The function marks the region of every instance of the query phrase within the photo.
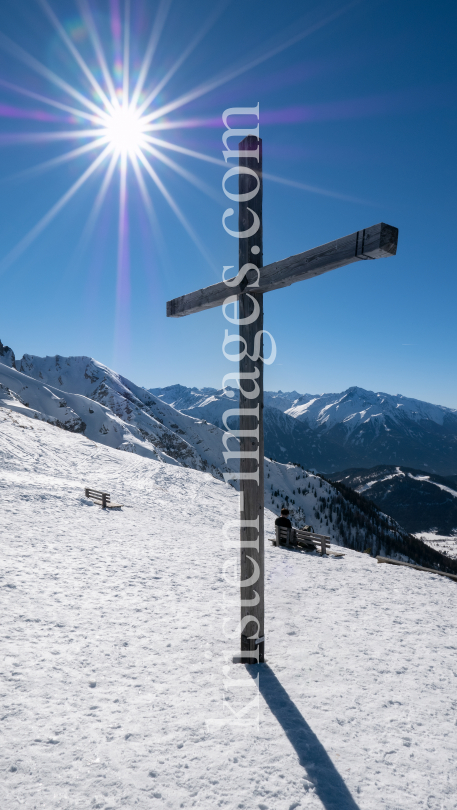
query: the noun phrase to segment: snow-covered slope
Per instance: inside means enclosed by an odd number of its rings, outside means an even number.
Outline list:
[[[178,411],[96,361],[86,357],[36,357],[26,354],[17,364],[21,371],[0,363],[0,408],[6,409],[6,413],[19,413],[45,421],[70,431],[82,433],[92,440],[117,449],[132,452],[151,458],[200,470],[207,470],[220,480],[229,469],[223,458],[222,430],[214,425]],[[329,498],[338,497],[331,485],[292,465],[273,462],[266,459],[266,505],[278,510],[287,503],[296,526],[312,522],[317,531],[328,527],[328,520],[318,508],[317,487]],[[346,519],[334,532],[336,542],[347,542],[352,513],[350,507]],[[232,468],[236,470],[236,461],[232,461]],[[236,440],[232,439],[232,447],[236,447]]]
[[[223,540],[223,525],[237,517],[238,497],[234,490],[207,474],[117,450],[6,408],[0,410],[1,580],[2,727],[0,805],[7,810],[80,810],[86,808],[155,810],[165,808],[302,810],[454,810],[456,797],[455,652],[457,584],[439,576],[375,563],[368,555],[347,551],[343,560],[266,547],[266,664],[252,669],[230,664],[237,640],[238,589],[226,583],[227,563],[237,556]],[[84,498],[85,485],[107,489],[125,507],[119,512],[105,512]],[[266,513],[267,535],[273,532],[273,517]],[[236,714],[245,725],[233,725]]]
[[[265,447],[268,455],[282,462],[296,460],[307,468],[327,472],[356,467],[371,467],[383,464],[398,464],[447,476],[457,472],[457,410],[405,397],[372,392],[353,386],[340,394],[300,395],[295,392],[265,392]],[[219,391],[208,389],[186,389],[180,385],[162,389],[153,389],[156,396],[187,413],[196,415],[220,426],[223,412],[227,406],[229,389]]]
[[[25,413],[25,404],[34,410],[27,413],[71,430],[82,432],[94,440],[115,448],[201,470],[207,470],[220,479],[230,469],[237,469],[237,460],[232,460],[230,468],[224,461],[222,414],[228,408],[236,407],[235,397],[230,398],[231,388],[216,397],[205,391],[200,399],[207,403],[214,402],[220,413],[220,422],[213,411],[212,419],[202,418],[202,412],[209,416],[205,406],[190,408],[184,413],[89,357],[39,357],[25,354],[16,364],[17,370],[0,364],[0,380],[5,396],[4,404]],[[266,492],[267,504],[275,491],[275,508],[289,502],[294,509],[297,526],[309,521],[311,515],[319,528],[321,521],[315,517],[314,499],[295,492],[296,486],[296,471],[293,465],[268,462],[269,485]],[[268,409],[266,420],[273,414],[273,419],[288,420],[294,429],[298,423],[275,409]],[[184,399],[195,395],[190,391],[182,391],[180,386],[176,386],[173,394]],[[233,439],[231,446],[236,449],[237,440]],[[237,426],[234,419],[229,426]],[[10,400],[15,395],[17,402]]]
[[[142,388],[88,357],[40,357],[25,355],[14,367],[0,363],[0,408],[6,409],[6,413],[20,413],[77,433],[115,449],[132,452],[155,460],[209,472],[218,479],[223,479],[224,474],[237,469],[238,460],[231,460],[230,470],[224,459],[223,431],[214,424],[179,411]],[[362,551],[368,548],[372,554],[391,555],[432,567],[448,564],[438,553],[431,555],[427,547],[412,538],[402,527],[362,499],[354,502],[350,492],[342,492],[330,483],[294,464],[284,464],[266,458],[265,463],[265,505],[278,513],[282,506],[288,505],[295,526],[311,524],[316,531],[331,535],[334,542]],[[281,444],[289,426],[294,450],[299,444],[301,423],[275,408],[266,408],[265,423],[272,446],[284,450]],[[234,406],[228,389],[214,400],[225,408],[224,400]],[[236,449],[237,439],[231,438],[232,449]]]
[[[27,355],[18,364],[23,372],[0,363],[0,407],[8,416],[17,413],[78,433],[112,448],[131,452],[157,460],[199,470],[207,470],[220,480],[228,469],[223,457],[222,430],[214,425],[179,412],[97,362],[85,357],[63,358],[40,358]],[[397,525],[389,526],[383,517],[373,514],[367,522],[357,507],[349,503],[327,482],[291,464],[283,464],[265,459],[265,504],[278,513],[282,506],[288,505],[295,526],[311,524],[317,532],[331,533],[334,541],[362,550],[369,545],[374,553],[399,554],[399,549],[389,544],[397,535],[407,542],[408,538]],[[402,556],[412,560],[411,551]],[[419,549],[414,560],[420,562]],[[232,439],[232,446],[236,447],[236,440]],[[285,418],[280,412],[276,411],[279,417]]]
[[[283,462],[297,462],[312,469],[322,469],[322,465],[311,464],[311,459],[314,435],[309,426],[291,417],[286,411],[299,395],[295,392],[289,394],[265,392],[264,399],[264,420],[265,452],[270,458]],[[162,389],[149,389],[159,399],[184,413],[207,421],[224,430],[223,416],[226,410],[237,407],[238,399],[238,390],[230,387],[221,390],[209,389],[187,389],[179,384]],[[339,447],[335,446],[333,450],[333,459],[343,462],[346,457],[345,451],[341,452]],[[230,422],[232,427],[237,427],[237,421]]]
[[[115,448],[137,453],[152,458],[158,458],[201,470],[207,470],[219,477],[229,469],[224,462],[219,429],[198,419],[185,415],[168,406],[146,391],[102,364],[88,357],[39,357],[26,355],[16,363],[18,371],[3,365],[0,357],[0,382],[5,390],[9,389],[35,410],[59,419],[62,426],[74,429],[70,421],[76,414],[84,424],[83,432],[94,440]],[[65,406],[72,409],[66,416]]]

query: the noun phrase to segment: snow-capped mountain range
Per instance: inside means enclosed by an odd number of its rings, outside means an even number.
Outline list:
[[[307,468],[327,473],[354,467],[371,467],[383,464],[399,464],[443,475],[451,475],[457,473],[457,410],[398,395],[371,392],[357,387],[352,387],[343,392],[318,395],[301,395],[296,392],[265,392],[264,424],[266,454],[282,462],[296,461]],[[236,392],[230,388],[219,390],[209,388],[199,389],[175,385],[170,387],[149,389],[156,397],[184,413],[195,415],[222,428],[222,414],[229,407],[234,407]]]
[[[55,356],[42,358],[27,354],[17,361],[12,350],[0,344],[0,414],[14,422],[19,414],[33,420],[43,421],[74,434],[81,434],[94,442],[122,451],[131,452],[158,462],[209,473],[218,480],[237,469],[237,460],[230,460],[230,466],[225,462],[222,438],[225,431],[201,416],[199,411],[181,412],[158,396],[138,386],[92,358]],[[440,564],[440,556],[428,559],[430,550],[409,536],[399,524],[362,499],[351,500],[351,491],[342,492],[340,483],[333,484],[293,463],[283,463],[265,458],[265,507],[277,514],[283,505],[288,505],[295,526],[311,524],[316,530],[332,536],[334,542],[360,550],[368,547],[381,554],[395,554],[418,561]],[[272,406],[266,410],[277,417],[277,425],[284,419],[300,427],[300,422]],[[228,389],[220,398],[209,396],[225,408],[224,399],[233,407],[234,397],[230,398]],[[237,440],[233,436],[230,448],[235,449]],[[284,395],[270,395],[283,399]]]
[[[222,481],[224,474],[237,469],[237,460],[231,460],[229,466],[224,459],[223,430],[199,417],[181,412],[92,358],[55,356],[42,358],[27,354],[17,361],[11,348],[0,346],[0,409],[10,416],[21,414],[35,420],[43,421],[70,432],[82,434],[93,441],[123,451],[132,452],[152,460],[211,473],[213,477]],[[285,503],[289,503],[294,515],[296,525],[302,525],[312,519],[316,524],[315,491],[321,480],[290,465],[265,460],[265,476],[267,480],[266,505],[276,511]],[[296,481],[310,477],[310,481],[296,492]],[[233,438],[231,448],[236,448],[237,439]],[[327,490],[332,491],[331,485],[325,484]],[[317,528],[322,524],[319,516]]]
[[[203,471],[209,470],[219,479],[227,468],[224,464],[218,439],[219,429],[179,412],[162,403],[146,391],[89,357],[39,357],[25,354],[22,359],[6,366],[0,356],[0,394],[2,406],[45,421],[73,432],[82,433],[92,440],[114,448],[174,464],[179,464]]]

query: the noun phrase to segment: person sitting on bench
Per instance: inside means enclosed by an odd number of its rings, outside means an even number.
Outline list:
[[[290,511],[286,508],[284,506],[281,510],[281,516],[275,520],[275,525],[292,529],[292,524],[288,517]]]
[[[305,525],[302,530],[294,529],[288,516],[290,511],[284,507],[281,510],[281,516],[275,520],[275,526],[292,530],[289,536],[289,543],[293,546],[301,546],[307,550],[314,550],[315,547],[313,542],[302,537],[299,538],[301,530],[310,533],[314,533],[313,527]],[[282,540],[279,542],[287,542]],[[297,531],[299,535],[297,538]]]

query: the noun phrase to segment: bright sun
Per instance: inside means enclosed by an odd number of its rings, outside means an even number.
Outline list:
[[[112,111],[111,117],[106,126],[106,134],[109,141],[117,151],[134,155],[143,142],[143,133],[144,123],[136,111],[128,108],[120,107]]]

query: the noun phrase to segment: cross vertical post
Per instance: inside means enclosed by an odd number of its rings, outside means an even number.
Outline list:
[[[281,289],[353,263],[364,261],[367,269],[371,267],[371,261],[396,255],[399,229],[382,222],[263,267],[262,222],[262,141],[256,135],[248,135],[239,145],[238,156],[239,194],[234,196],[226,191],[227,197],[239,201],[239,220],[238,231],[226,228],[225,218],[235,213],[232,208],[227,209],[222,220],[225,230],[239,240],[239,273],[234,277],[184,295],[167,302],[166,309],[167,317],[177,318],[238,301],[239,319],[226,318],[239,326],[239,355],[234,354],[230,359],[239,360],[239,430],[233,429],[233,436],[240,438],[240,471],[224,474],[225,480],[240,479],[240,528],[241,652],[233,660],[242,663],[264,662],[264,496],[263,365],[273,359],[263,360],[263,293]],[[224,180],[235,173],[232,167],[226,173]],[[238,451],[223,456],[237,457]]]
[[[263,376],[263,294],[256,291],[259,273],[255,273],[253,285],[252,270],[263,267],[262,200],[263,187],[262,174],[262,140],[250,134],[239,145],[239,268],[251,271],[241,283],[244,290],[238,297],[239,315],[240,359],[239,363],[240,413],[239,421],[240,437],[240,541],[241,651],[240,662],[251,664],[264,662],[264,637],[264,487]]]

